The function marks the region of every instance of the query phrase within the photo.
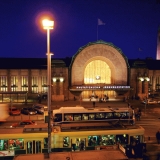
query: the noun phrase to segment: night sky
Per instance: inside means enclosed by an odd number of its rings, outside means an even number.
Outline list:
[[[55,24],[54,28],[51,32],[51,50],[54,54],[53,58],[59,58],[72,57],[77,52],[79,48],[91,42],[97,41],[97,28],[98,28],[98,39],[104,41],[113,43],[117,47],[121,49],[128,59],[144,58],[149,57],[156,58],[157,40],[158,27],[160,26],[160,3],[155,0],[0,0],[0,57],[39,58],[45,58],[47,50],[46,31],[42,29],[41,22],[41,18],[46,15],[48,15],[53,18]],[[106,25],[100,25],[97,27],[98,21],[98,17]]]

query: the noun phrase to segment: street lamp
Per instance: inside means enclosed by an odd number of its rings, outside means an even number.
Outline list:
[[[46,19],[42,21],[43,27],[43,28],[47,30],[47,75],[48,91],[48,95],[47,93],[48,99],[47,103],[48,105],[48,155],[51,151],[51,128],[52,130],[51,123],[51,56],[52,54],[50,52],[50,29],[53,29],[54,23],[54,21],[51,21]]]

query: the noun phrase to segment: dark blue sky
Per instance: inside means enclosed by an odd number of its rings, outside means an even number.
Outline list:
[[[47,49],[46,44],[46,32],[41,30],[40,29],[40,23],[38,26],[39,17],[44,13],[51,13],[54,21],[55,21],[55,25],[54,29],[51,33],[51,50],[54,54],[53,58],[60,58],[71,57],[77,52],[79,48],[90,42],[93,42],[97,40],[97,18],[101,19],[105,24],[105,25],[98,26],[98,39],[113,43],[115,46],[119,47],[126,56],[130,59],[151,57],[155,59],[156,58],[157,36],[158,28],[160,24],[160,4],[155,2],[157,0],[0,0],[0,57],[44,58],[45,58]],[[140,47],[142,51],[138,51]]]

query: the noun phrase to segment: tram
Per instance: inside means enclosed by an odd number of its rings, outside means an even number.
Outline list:
[[[132,125],[124,126],[126,127],[120,125],[112,126],[110,124],[102,126],[101,124],[96,126],[88,126],[75,127],[75,124],[69,126],[64,124],[62,126],[60,125],[53,126],[51,136],[51,149],[53,152],[68,151],[95,150],[96,147],[103,148],[112,147],[118,145],[116,144],[121,144],[124,148],[128,145],[131,145],[137,143],[144,143],[144,133],[145,131],[143,127],[135,125],[131,126]],[[48,152],[48,131],[47,124],[39,124],[37,125],[29,125],[22,128],[6,128],[0,129],[0,156],[13,156],[21,154],[29,154],[44,153]]]
[[[110,122],[116,121],[120,121],[124,123],[135,124],[135,114],[133,109],[125,107],[126,108],[110,108],[112,107],[104,108],[85,108],[81,106],[78,106],[74,107],[62,107],[58,109],[53,110],[53,119],[56,124],[61,123],[66,123],[71,122],[69,123],[80,122],[93,122],[108,121],[112,121]]]

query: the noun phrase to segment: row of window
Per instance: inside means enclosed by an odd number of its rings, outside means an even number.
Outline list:
[[[0,76],[0,91],[7,92],[8,90],[8,81],[7,76]],[[32,93],[38,93],[38,78],[40,77],[31,77]],[[18,91],[18,77],[16,76],[11,76],[11,91]],[[22,76],[21,79],[21,91],[28,91],[28,76]],[[41,86],[42,86],[41,88],[42,92],[45,92],[43,93],[47,92],[47,78],[48,77],[44,76],[42,77],[41,78]]]
[[[126,145],[128,144],[129,136],[125,134],[121,135],[100,135],[92,136],[88,136],[88,145],[89,147],[96,146],[105,146],[119,144]],[[63,147],[69,147],[71,142],[71,144],[76,144],[77,148],[79,146],[82,140],[85,142],[86,142],[86,139],[74,138],[76,139],[70,139],[70,137],[64,137],[63,140]],[[140,136],[131,136],[130,139],[130,144],[132,144],[136,142],[139,142],[140,144]],[[87,145],[86,143],[85,145]]]
[[[125,134],[121,135],[104,135],[88,136],[88,146],[98,146],[96,145],[104,146],[117,144],[119,143],[123,145],[127,145],[128,143],[128,138],[129,136]],[[24,149],[24,139],[20,138],[16,139],[0,139],[0,151],[7,150]],[[32,153],[33,151],[33,147],[36,151],[36,153],[41,152],[41,141],[30,141],[26,142],[27,146],[26,145],[27,151],[27,153]],[[66,136],[67,137],[63,137],[63,147],[67,147],[72,146],[70,145],[74,143],[78,146],[80,143],[81,139],[79,138],[71,139],[70,137]],[[140,142],[140,136],[131,136],[130,139],[130,144],[132,144],[136,141]],[[48,148],[48,138],[44,138],[44,148]],[[82,140],[86,142],[86,139],[84,139]]]
[[[125,119],[129,119],[129,117],[132,118],[132,115],[128,115],[131,113],[127,112],[110,112],[104,113],[106,112],[102,112],[98,113],[80,113],[76,114],[78,113],[74,114],[64,114],[64,121],[79,121],[84,120],[82,121],[89,120],[99,120],[114,119],[121,119],[119,118]],[[54,120],[55,122],[59,122],[62,121],[62,114],[55,114]]]
[[[20,149],[24,149],[24,140],[20,138],[18,139],[13,139],[5,140],[1,139],[0,142],[0,151],[5,150],[9,150]]]

